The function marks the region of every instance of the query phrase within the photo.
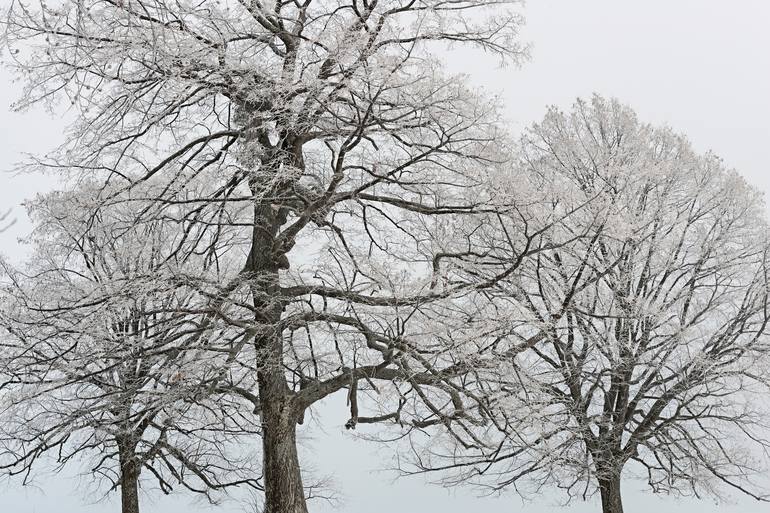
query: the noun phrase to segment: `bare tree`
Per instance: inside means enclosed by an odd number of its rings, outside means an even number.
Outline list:
[[[471,44],[511,61],[524,53],[515,40],[521,20],[502,0],[345,0],[263,1],[59,0],[32,6],[14,2],[7,17],[5,40],[28,89],[20,107],[39,102],[71,101],[80,118],[63,150],[36,164],[96,176],[108,185],[94,192],[101,209],[138,204],[135,222],[176,225],[179,254],[203,256],[207,266],[218,266],[222,255],[242,258],[240,267],[223,270],[215,281],[185,266],[186,284],[210,300],[206,307],[196,305],[198,339],[190,338],[188,346],[218,344],[211,331],[238,328],[243,336],[235,345],[223,339],[218,347],[239,363],[254,362],[261,419],[266,513],[307,512],[295,439],[306,410],[330,394],[346,389],[350,407],[348,426],[390,420],[415,428],[440,425],[465,444],[477,444],[470,429],[453,426],[481,422],[469,405],[480,402],[465,381],[479,354],[472,337],[452,334],[469,308],[485,308],[484,291],[513,272],[534,250],[537,231],[528,232],[522,245],[511,244],[505,264],[473,270],[485,257],[474,246],[509,207],[494,186],[507,154],[495,103],[478,97],[460,78],[446,75],[430,50],[434,45]]]
[[[17,271],[5,263],[0,319],[2,351],[2,411],[0,415],[0,468],[27,478],[45,455],[51,455],[59,467],[89,456],[90,472],[113,490],[120,488],[123,513],[138,513],[140,474],[147,476],[168,494],[176,484],[214,500],[213,492],[240,483],[260,490],[259,472],[249,460],[248,439],[259,433],[258,420],[235,394],[223,394],[224,389],[250,389],[254,385],[250,370],[228,366],[228,374],[222,377],[216,354],[190,354],[183,343],[196,326],[195,319],[185,313],[197,299],[193,291],[162,285],[176,279],[177,259],[167,253],[173,236],[156,223],[113,234],[111,219],[90,217],[78,198],[88,190],[45,195],[32,204],[29,212],[39,222],[31,240],[33,252],[28,267]],[[226,338],[233,335],[221,331],[212,335]]]
[[[536,259],[526,260],[506,289],[501,282],[495,301],[506,311],[513,334],[496,344],[501,363],[496,382],[489,381],[496,423],[483,431],[488,449],[482,453],[434,452],[420,460],[423,469],[454,469],[450,483],[468,479],[498,488],[513,486],[521,492],[555,484],[571,497],[592,495],[598,488],[604,513],[622,513],[621,476],[640,470],[654,493],[718,494],[721,484],[762,501],[770,499],[757,479],[767,467],[767,373],[770,350],[767,339],[768,305],[768,230],[761,196],[713,155],[696,155],[684,137],[640,123],[632,111],[616,102],[595,97],[590,101],[579,101],[568,115],[554,109],[523,138],[521,167],[542,176],[557,198],[597,198],[544,237],[563,231],[584,234],[567,245],[540,253]],[[534,341],[523,350],[522,340]]]

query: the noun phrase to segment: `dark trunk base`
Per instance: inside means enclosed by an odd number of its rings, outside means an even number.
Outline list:
[[[623,508],[620,483],[621,485],[620,477],[613,477],[612,478],[599,480],[599,486],[601,495],[602,507],[602,513],[623,513]]]
[[[264,513],[307,513],[307,508],[296,443],[296,428],[298,416],[290,397],[284,390],[280,381],[275,388],[263,382],[260,396],[262,411],[265,506]]]
[[[139,499],[138,492],[139,470],[132,451],[126,451],[128,454],[121,454],[121,480],[120,484],[121,494],[121,509],[122,513],[139,513]]]

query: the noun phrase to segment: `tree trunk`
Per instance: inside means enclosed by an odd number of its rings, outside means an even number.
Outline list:
[[[139,513],[139,499],[138,492],[139,470],[134,451],[129,449],[125,449],[121,447],[119,456],[120,460],[120,478],[121,500],[122,513]]]
[[[604,479],[600,479],[599,482],[602,504],[602,513],[623,513],[623,507],[621,495],[621,480],[619,475],[614,475]]]
[[[301,411],[297,406],[294,393],[289,387],[284,374],[283,365],[283,335],[279,332],[264,335],[255,339],[255,345],[257,352],[257,371],[262,429],[263,459],[263,476],[265,491],[265,506],[264,513],[307,513],[307,509],[298,456],[296,441],[296,427]],[[279,301],[263,301],[255,294],[255,301],[261,321],[269,320],[275,325],[280,321],[283,308]],[[263,272],[255,289],[256,292],[266,291],[269,298],[278,296],[278,272],[271,272]]]
[[[301,412],[296,405],[295,394],[289,387],[284,374],[283,361],[283,334],[278,330],[255,337],[254,341],[257,354],[257,372],[262,425],[263,457],[263,476],[265,491],[265,513],[307,513],[307,509],[296,444],[296,426]],[[254,207],[254,223],[251,246],[245,267],[250,276],[257,324],[278,326],[283,315],[284,303],[281,297],[279,269],[289,269],[289,261],[285,253],[291,247],[278,245],[276,239],[282,225],[286,222],[289,211],[286,207],[278,208],[271,202],[257,201]],[[285,141],[272,160],[262,162],[262,173],[269,174],[271,169],[279,179],[285,164],[302,167],[301,144]],[[267,196],[271,198],[280,198],[289,183],[283,183],[278,186],[256,181],[250,183],[250,189],[257,198],[265,194],[266,186],[274,187]]]
[[[296,444],[296,428],[298,415],[281,370],[270,372],[269,370],[260,374],[260,399],[262,420],[263,458],[263,472],[265,491],[265,506],[264,513],[307,513],[307,509]]]

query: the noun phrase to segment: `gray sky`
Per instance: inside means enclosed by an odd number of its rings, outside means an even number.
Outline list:
[[[504,97],[515,132],[541,118],[548,103],[568,108],[577,96],[586,96],[594,92],[616,97],[634,107],[642,120],[666,124],[688,135],[697,149],[715,151],[760,189],[770,192],[770,1],[766,0],[624,0],[530,0],[524,11],[529,22],[522,37],[533,43],[532,60],[521,68],[498,69],[495,59],[464,52],[451,54],[451,69],[468,73],[473,82]],[[346,418],[342,399],[333,399],[322,408],[324,431],[316,429],[306,435],[304,461],[317,469],[319,474],[335,474],[336,489],[346,500],[337,510],[343,513],[425,512],[460,513],[477,510],[486,513],[518,512],[539,513],[597,511],[597,504],[576,503],[568,510],[557,509],[560,498],[556,492],[524,505],[513,493],[497,498],[478,499],[471,490],[448,491],[424,485],[421,479],[393,481],[392,475],[374,471],[387,465],[391,455],[385,450],[347,436],[342,426]],[[0,170],[7,170],[27,152],[39,153],[54,146],[60,139],[63,122],[40,112],[12,115],[4,107],[21,93],[4,71],[0,75]],[[85,507],[78,478],[58,476],[38,479],[45,491],[0,482],[0,511],[19,513],[104,513],[118,510],[114,501]],[[639,491],[643,483],[627,480],[624,485],[627,512],[668,511],[708,513],[757,513],[770,511],[770,506],[735,497],[735,504],[716,506],[713,501],[661,499]],[[48,186],[44,179],[2,174],[0,192],[0,211],[12,206],[20,215],[19,201]],[[144,511],[171,513],[202,511],[242,511],[237,508],[191,508],[188,499],[147,500]],[[0,252],[18,255],[15,239],[30,226],[22,219],[12,230],[0,235]],[[311,511],[332,511],[316,503]]]

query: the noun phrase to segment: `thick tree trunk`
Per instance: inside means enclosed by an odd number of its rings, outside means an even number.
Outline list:
[[[279,331],[269,332],[254,338],[257,355],[259,394],[262,425],[263,455],[263,476],[265,491],[265,513],[307,513],[307,509],[296,443],[296,426],[301,412],[297,408],[294,393],[289,387],[284,374],[283,363],[283,334]],[[289,261],[285,253],[291,247],[278,244],[277,237],[281,226],[287,221],[288,209],[275,207],[271,202],[256,202],[254,210],[254,227],[252,233],[252,242],[245,269],[250,275],[257,324],[277,326],[283,314],[284,304],[280,296],[280,281],[279,270],[289,268]],[[301,143],[285,142],[272,161],[263,161],[261,168],[262,173],[268,173],[272,169],[279,178],[286,164],[302,167]],[[256,198],[265,194],[265,183],[251,182],[250,187]],[[267,196],[279,199],[283,193],[282,188],[278,187]]]
[[[135,455],[133,450],[120,448],[120,469],[121,509],[122,513],[139,513],[139,499],[138,492],[139,470]]]
[[[263,434],[263,464],[265,495],[265,513],[307,513],[307,509],[296,444],[296,428],[298,415],[282,374],[267,371],[260,374],[260,397]]]
[[[263,476],[265,491],[265,506],[264,513],[307,513],[307,509],[296,443],[296,426],[301,413],[296,404],[294,392],[288,387],[283,368],[283,333],[271,333],[257,338],[255,342],[258,358],[258,377],[260,410],[262,425],[263,459]],[[280,321],[283,308],[278,301],[260,301],[255,294],[255,302],[260,312],[260,321],[270,320],[274,325]],[[262,287],[256,288],[257,292],[266,291],[269,298],[277,296],[278,280],[277,272],[264,272],[260,279]]]
[[[265,513],[307,513],[296,443],[296,427],[301,411],[296,407],[295,394],[288,386],[283,369],[283,334],[279,332],[265,334],[255,339],[257,354],[259,396],[262,426],[263,458],[263,476],[265,491]],[[279,275],[274,261],[260,261],[259,257],[264,258],[264,254],[257,256],[252,252],[250,264],[261,271],[255,272],[254,289],[255,295],[254,299],[258,312],[258,322],[276,325],[280,322],[283,310],[283,304],[276,299],[279,295]],[[255,243],[254,248],[261,247]]]
[[[604,479],[600,479],[599,483],[602,505],[602,513],[623,513],[623,507],[621,493],[621,480],[619,475],[615,476],[614,475]]]

